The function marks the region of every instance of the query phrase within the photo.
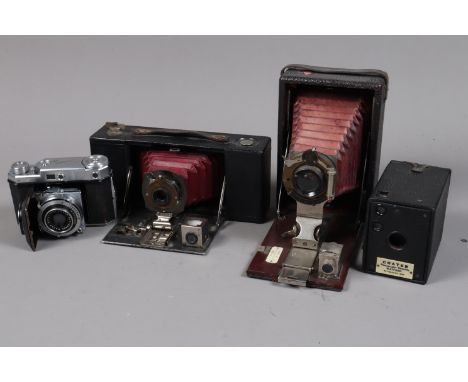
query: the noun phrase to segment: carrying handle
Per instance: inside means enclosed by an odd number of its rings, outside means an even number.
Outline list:
[[[115,122],[107,122],[106,125],[111,135],[117,135],[128,128],[133,135],[138,136],[168,135],[169,136],[182,136],[192,138],[197,138],[204,139],[217,142],[228,142],[228,136],[221,134],[214,134],[206,132],[195,131],[191,131],[175,129],[168,129],[155,127],[149,128],[138,126],[133,126],[122,124]]]

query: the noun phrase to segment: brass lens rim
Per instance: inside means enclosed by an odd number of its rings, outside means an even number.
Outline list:
[[[142,187],[142,193],[146,208],[152,211],[177,214],[181,212],[185,209],[187,193],[184,179],[180,176],[170,171],[155,171],[146,173],[145,172]],[[167,203],[162,203],[154,198],[155,193],[160,194],[165,194],[167,197]]]
[[[334,162],[329,156],[314,150],[308,150],[303,152],[290,152],[284,163],[283,178],[282,180],[287,194],[297,201],[306,204],[317,204],[328,200],[333,196],[330,192],[330,184],[334,179],[330,178],[330,174],[335,174],[336,168]],[[297,189],[295,180],[295,176],[299,171],[303,171],[304,169],[308,169],[316,174],[320,173],[323,181],[319,192],[306,194]]]
[[[316,166],[306,164],[302,166],[297,167],[294,173],[293,178],[293,184],[294,188],[298,193],[307,198],[312,198],[317,196],[321,194],[326,191],[326,186],[324,180],[325,177],[321,169]],[[310,179],[312,184],[306,186],[306,182]]]

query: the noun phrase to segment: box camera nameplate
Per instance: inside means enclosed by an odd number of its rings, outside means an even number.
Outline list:
[[[414,264],[395,260],[379,257],[377,257],[376,264],[376,272],[382,274],[390,276],[408,279],[412,280],[414,271]]]

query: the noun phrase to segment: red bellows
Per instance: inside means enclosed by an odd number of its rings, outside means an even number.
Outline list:
[[[206,155],[202,154],[165,151],[145,151],[140,154],[141,172],[143,177],[144,173],[159,171],[168,171],[178,175],[184,179],[187,192],[187,197],[186,206],[209,200],[214,196],[214,172],[216,171],[214,160]]]
[[[309,93],[296,97],[293,112],[293,122],[290,147],[290,151],[304,151],[314,148],[318,151],[336,158],[337,178],[335,189],[335,196],[359,187],[357,178],[361,160],[361,151],[363,135],[363,122],[364,106],[363,101],[360,97],[346,96],[337,96],[329,94]]]

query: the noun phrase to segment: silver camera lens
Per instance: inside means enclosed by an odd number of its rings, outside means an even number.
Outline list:
[[[64,237],[69,236],[83,229],[83,220],[81,208],[78,206],[73,204],[66,200],[60,199],[53,199],[45,203],[39,207],[38,216],[38,223],[41,230],[55,237]]]

